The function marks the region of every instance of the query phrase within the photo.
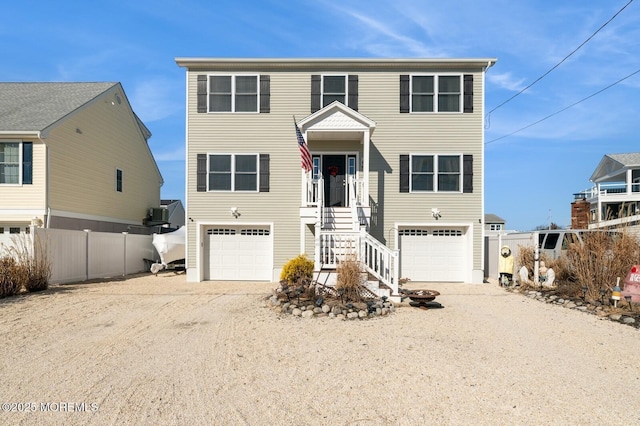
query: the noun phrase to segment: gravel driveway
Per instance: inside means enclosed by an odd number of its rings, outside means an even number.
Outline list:
[[[442,309],[421,310],[402,303],[391,317],[349,321],[324,318],[306,319],[277,315],[263,304],[275,283],[186,283],[185,276],[169,272],[120,280],[55,286],[44,292],[0,300],[0,393],[2,405],[0,424],[201,425],[415,425],[419,424],[530,425],[627,425],[640,423],[640,331],[635,328],[506,292],[496,285],[430,284],[426,288],[440,290]],[[408,288],[421,288],[413,282]]]

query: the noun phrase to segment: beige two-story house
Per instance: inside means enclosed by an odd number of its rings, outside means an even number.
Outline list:
[[[483,282],[483,185],[484,143],[483,128],[485,73],[496,59],[252,59],[176,58],[177,65],[186,68],[187,210],[187,280],[278,280],[283,264],[302,252],[314,260],[317,273],[333,269],[345,256],[356,255],[374,276],[396,291],[399,277],[416,281]]]
[[[151,134],[134,112],[120,83],[0,83],[0,233],[18,233],[27,231],[30,225],[52,228],[114,232],[143,232],[150,221],[150,209],[160,207],[160,190],[163,180],[147,142]]]

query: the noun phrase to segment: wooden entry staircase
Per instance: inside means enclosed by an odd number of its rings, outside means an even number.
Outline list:
[[[340,262],[353,256],[364,266],[367,274],[366,284],[369,289],[380,296],[387,296],[390,300],[400,301],[399,286],[399,252],[389,248],[368,233],[368,226],[366,220],[362,220],[362,214],[360,205],[357,200],[354,181],[350,179],[349,183],[349,207],[324,207],[321,196],[318,205],[318,215],[315,227],[315,257],[314,262],[319,282],[331,285],[335,283],[336,277],[336,268]]]

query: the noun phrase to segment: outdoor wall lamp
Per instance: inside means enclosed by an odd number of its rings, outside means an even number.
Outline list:
[[[432,208],[431,211],[432,215],[435,220],[439,220],[437,219],[441,218],[441,213],[438,208]]]
[[[238,210],[238,208],[236,207],[231,207],[230,211],[232,216],[235,218],[238,218],[241,214]]]

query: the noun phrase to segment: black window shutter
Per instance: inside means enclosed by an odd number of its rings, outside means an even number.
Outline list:
[[[409,99],[410,99],[409,86],[409,75],[400,75],[400,113],[409,113],[410,108],[410,104]]]
[[[473,193],[473,155],[463,155],[463,193]]]
[[[197,75],[197,113],[207,113],[207,75]]]
[[[270,176],[270,159],[269,154],[260,154],[260,167],[259,190],[261,192],[269,192],[270,188],[269,184]]]
[[[23,154],[22,175],[22,184],[32,184],[33,164],[33,149],[32,142],[24,142],[22,145]]]
[[[311,113],[313,113],[320,109],[321,101],[321,75],[311,75]]]
[[[464,107],[463,110],[464,113],[473,113],[473,75],[464,75],[463,77],[464,81],[463,86],[464,89],[463,102]]]
[[[270,75],[260,75],[260,113],[270,113]]]
[[[207,192],[207,159],[206,154],[197,154],[197,192]]]
[[[348,75],[348,106],[352,109],[356,111],[358,110],[358,75]]]
[[[409,155],[405,154],[400,154],[400,178],[399,191],[402,193],[409,193]]]

